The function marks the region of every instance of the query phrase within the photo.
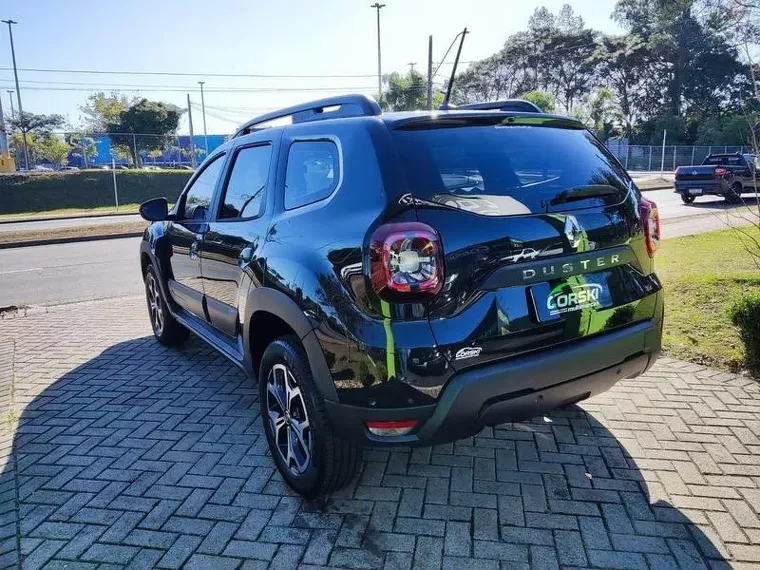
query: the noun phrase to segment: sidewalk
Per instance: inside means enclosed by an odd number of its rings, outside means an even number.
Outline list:
[[[0,321],[0,393],[12,395],[11,407],[4,407],[3,425],[11,425],[2,447],[0,568],[23,561],[23,568],[152,568],[441,568],[445,569],[616,568],[760,568],[760,390],[753,380],[665,358],[643,377],[622,382],[605,395],[529,423],[497,426],[471,438],[433,448],[366,449],[361,477],[325,501],[305,503],[286,488],[268,456],[254,383],[194,337],[182,349],[167,349],[153,341],[142,297],[62,305]]]

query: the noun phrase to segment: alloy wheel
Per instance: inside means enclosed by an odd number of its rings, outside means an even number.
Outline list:
[[[164,317],[161,297],[157,282],[152,272],[148,272],[146,279],[146,290],[150,316],[152,326],[156,335],[160,336],[163,331],[164,323]]]
[[[312,437],[310,424],[303,395],[291,371],[283,364],[275,364],[270,370],[267,379],[267,392],[266,404],[268,417],[272,430],[276,447],[281,459],[292,473],[296,475],[302,475],[307,469],[311,460],[312,446]]]

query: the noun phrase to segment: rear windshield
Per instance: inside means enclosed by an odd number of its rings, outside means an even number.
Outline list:
[[[410,191],[416,199],[467,210],[483,215],[511,215],[563,211],[620,203],[627,196],[630,180],[627,174],[600,143],[586,130],[538,126],[494,125],[414,129],[393,131],[406,172]]]
[[[739,156],[727,156],[712,156],[705,159],[704,164],[707,165],[733,165],[731,166],[743,165],[745,162],[744,158]]]

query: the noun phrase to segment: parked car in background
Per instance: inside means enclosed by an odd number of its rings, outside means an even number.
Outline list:
[[[141,242],[140,257],[150,319],[156,340],[167,345],[180,344],[193,331],[258,382],[258,403],[271,455],[284,480],[305,498],[327,494],[351,480],[361,463],[361,445],[432,445],[472,436],[487,426],[533,417],[603,392],[622,379],[636,377],[652,366],[660,352],[664,296],[653,266],[660,235],[657,205],[643,197],[623,167],[580,121],[529,111],[501,111],[499,105],[430,112],[384,113],[373,99],[355,95],[321,100],[265,115],[246,123],[231,140],[214,150],[195,172],[171,211],[164,197],[142,203],[140,213],[150,223]],[[292,125],[275,124],[290,116]]]
[[[677,168],[675,172],[674,184],[676,193],[680,194],[682,201],[686,204],[691,204],[698,196],[709,195],[723,196],[728,203],[739,203],[743,192],[755,192],[758,171],[755,157],[750,154],[737,153],[728,154],[709,154],[700,166],[682,166]]]

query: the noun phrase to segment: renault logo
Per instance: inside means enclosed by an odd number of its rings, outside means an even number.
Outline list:
[[[565,222],[564,228],[564,232],[571,248],[576,250],[582,241],[582,231],[576,218],[572,215],[568,215]]]

